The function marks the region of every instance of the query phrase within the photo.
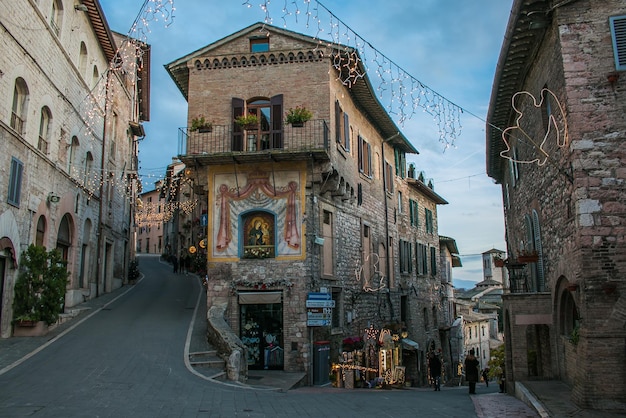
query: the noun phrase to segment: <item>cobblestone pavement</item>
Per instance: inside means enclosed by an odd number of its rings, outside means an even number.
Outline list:
[[[472,396],[472,400],[476,409],[476,413],[479,418],[499,418],[506,417],[535,418],[540,416],[535,410],[531,408],[523,402],[511,395],[499,393],[490,393],[488,394]]]

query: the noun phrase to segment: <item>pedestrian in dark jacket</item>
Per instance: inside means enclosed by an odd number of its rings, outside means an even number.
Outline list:
[[[474,354],[474,349],[471,349],[468,356],[466,357],[464,361],[466,378],[469,383],[469,394],[475,394],[476,383],[479,379],[479,363]]]
[[[429,359],[429,368],[430,374],[435,391],[440,391],[440,387],[441,371],[442,367],[441,362],[437,355],[435,353],[431,353]]]
[[[178,273],[178,258],[174,256],[173,259],[172,264],[173,262],[173,273]]]
[[[482,376],[487,388],[489,385],[489,369],[487,366],[482,372]]]

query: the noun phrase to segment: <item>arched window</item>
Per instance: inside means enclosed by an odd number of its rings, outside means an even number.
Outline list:
[[[45,240],[44,242],[45,237],[46,227],[46,220],[44,216],[43,215],[38,218],[36,229],[35,244],[35,245],[40,246],[45,246]]]
[[[76,168],[75,166],[78,155],[78,151],[80,144],[77,136],[72,136],[70,145],[69,146],[68,170],[70,176],[76,176]]]
[[[92,154],[90,153],[92,152],[87,152],[85,160],[84,173],[84,179],[83,181],[86,188],[93,191],[95,191],[95,185],[91,185],[92,181],[92,172],[94,159]],[[94,188],[90,189],[90,186]]]
[[[70,217],[66,213],[63,217],[60,223],[57,236],[56,248],[61,252],[62,259],[67,261],[69,258],[69,250],[72,244],[71,227],[71,221]]]
[[[81,77],[85,77],[86,73],[87,60],[88,60],[87,48],[84,42],[81,42],[80,46],[79,57],[79,64],[78,66]]]
[[[24,132],[27,112],[29,91],[26,83],[24,79],[18,77],[15,82],[10,125],[18,134],[22,135]]]
[[[58,37],[60,34],[62,25],[63,9],[62,0],[53,0],[52,4],[52,8],[50,18],[50,24],[54,32]]]
[[[50,109],[45,105],[41,110],[38,143],[37,148],[43,153],[47,155],[48,154],[50,129],[51,124],[52,116]]]
[[[93,69],[92,78],[92,88],[95,88],[97,85],[99,81],[100,77],[99,72],[97,66],[94,65]]]

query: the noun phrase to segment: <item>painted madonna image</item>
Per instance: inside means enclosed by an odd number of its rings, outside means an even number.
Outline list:
[[[244,245],[244,258],[263,258],[274,257],[274,237],[275,221],[273,215],[267,213],[257,212],[246,217],[244,221],[244,238],[246,241],[246,245]]]

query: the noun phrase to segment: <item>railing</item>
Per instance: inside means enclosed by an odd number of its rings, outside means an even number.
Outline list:
[[[282,130],[271,132],[260,132],[256,130],[243,130],[239,132],[235,132],[232,125],[214,125],[210,132],[191,131],[187,128],[179,128],[178,155],[183,156],[202,154],[256,153],[264,152],[271,150],[290,152],[317,151],[329,149],[329,127],[325,120],[310,120],[301,127],[293,127],[289,125],[285,125]]]

